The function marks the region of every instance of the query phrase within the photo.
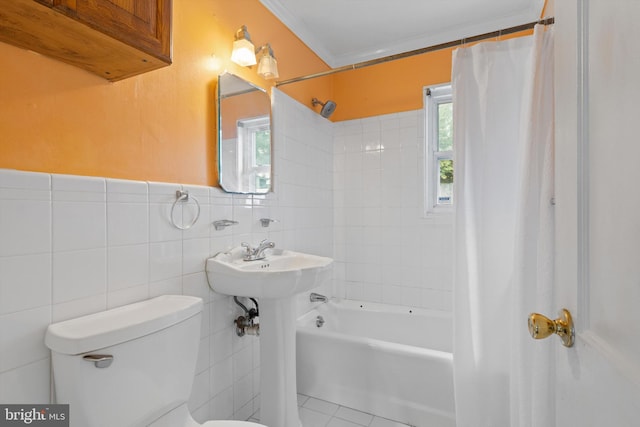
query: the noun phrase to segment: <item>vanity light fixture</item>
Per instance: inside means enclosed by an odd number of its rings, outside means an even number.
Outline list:
[[[251,66],[256,64],[255,48],[250,38],[246,25],[244,25],[236,31],[231,58],[231,61],[242,66]]]
[[[265,79],[278,79],[278,62],[273,54],[273,49],[272,51],[271,46],[268,42],[267,44],[260,46],[256,52],[258,56],[258,75]]]
[[[269,43],[268,43],[258,48],[256,52],[258,59],[258,65],[257,74],[266,79],[274,79],[279,77],[277,66],[277,61],[273,53],[273,51]]]

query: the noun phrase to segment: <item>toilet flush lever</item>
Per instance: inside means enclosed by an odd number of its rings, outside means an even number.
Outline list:
[[[113,360],[113,355],[94,354],[89,355],[85,355],[82,359],[94,363],[96,368],[107,368],[112,364]]]

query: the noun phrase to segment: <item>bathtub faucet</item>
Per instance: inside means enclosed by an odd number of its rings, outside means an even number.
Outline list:
[[[252,248],[248,243],[244,242],[240,245],[245,248],[245,253],[243,259],[245,261],[252,261],[264,259],[266,256],[264,252],[268,249],[275,247],[275,243],[266,239],[263,239],[256,248]]]
[[[328,300],[326,296],[316,293],[311,293],[310,296],[310,302],[327,302],[327,300]]]

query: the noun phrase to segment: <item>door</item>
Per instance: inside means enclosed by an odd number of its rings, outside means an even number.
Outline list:
[[[556,181],[557,247],[556,270],[558,308],[567,307],[576,321],[576,345],[568,349],[558,343],[556,361],[556,426],[640,426],[640,0],[560,0],[555,3],[556,30]]]

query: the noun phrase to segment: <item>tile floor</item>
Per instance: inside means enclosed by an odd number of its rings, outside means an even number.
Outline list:
[[[406,424],[390,420],[359,411],[333,403],[298,394],[298,398],[299,414],[303,427],[411,427]],[[259,422],[259,411],[251,417],[249,421]]]

